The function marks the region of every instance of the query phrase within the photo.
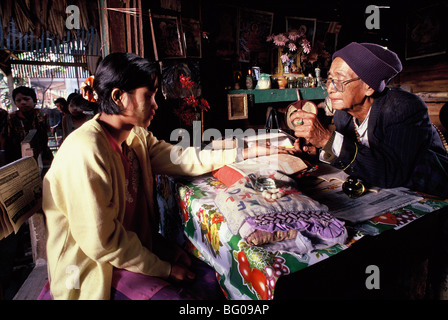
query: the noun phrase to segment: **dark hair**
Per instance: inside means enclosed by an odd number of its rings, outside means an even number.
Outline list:
[[[97,107],[95,103],[92,103],[87,100],[80,94],[74,94],[71,98],[70,103],[71,105],[79,108],[85,111],[96,113],[97,109]]]
[[[63,113],[67,113],[69,112],[68,109],[68,103],[66,99],[62,97],[58,97],[60,98],[55,99],[54,104],[56,105],[57,103],[61,104],[61,110]]]
[[[112,53],[105,57],[99,64],[95,74],[93,88],[97,94],[99,107],[99,111],[108,114],[120,114],[122,110],[113,102],[111,94],[113,89],[117,88],[125,92],[130,92],[141,87],[149,87],[149,89],[155,91],[158,86],[159,78],[159,70],[158,65],[147,60],[133,53]]]
[[[68,105],[73,97],[74,97],[80,93],[74,92],[72,93],[70,93],[67,98],[67,107]]]
[[[58,98],[54,100],[54,104],[60,103],[62,106],[66,106],[67,104],[67,102],[65,98],[61,97]]]
[[[70,101],[70,105],[75,106],[85,111],[88,106],[88,102],[86,99],[85,100],[81,94],[77,94],[73,96]]]
[[[37,98],[36,93],[34,90],[34,89],[24,86],[20,86],[20,87],[15,88],[12,93],[13,99],[15,102],[16,95],[20,93],[20,94],[31,97],[33,99],[34,103],[37,103]]]

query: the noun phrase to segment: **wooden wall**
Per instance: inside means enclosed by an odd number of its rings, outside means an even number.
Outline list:
[[[448,59],[446,54],[439,57],[434,57],[431,59],[416,61],[408,64],[404,63],[403,71],[394,79],[393,84],[399,86],[420,96],[426,103],[428,107],[430,117],[433,123],[448,137],[448,128],[442,127],[439,116],[441,107],[447,103],[448,103]]]

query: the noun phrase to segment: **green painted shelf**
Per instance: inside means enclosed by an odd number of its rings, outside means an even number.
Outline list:
[[[232,94],[250,94],[254,96],[254,104],[265,103],[297,101],[300,97],[301,100],[322,100],[326,98],[326,93],[320,86],[315,88],[302,88],[280,89],[272,89],[240,90],[231,90],[227,93]]]

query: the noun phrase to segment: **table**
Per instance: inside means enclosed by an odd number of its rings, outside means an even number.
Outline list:
[[[156,185],[158,205],[162,215],[161,222],[161,231],[164,236],[186,246],[193,255],[206,262],[216,270],[219,282],[227,298],[233,300],[270,300],[277,296],[285,298],[302,297],[305,292],[299,288],[304,279],[300,276],[305,274],[315,266],[319,266],[328,271],[328,265],[332,266],[334,261],[324,262],[339,257],[345,257],[357,251],[364,253],[369,252],[369,246],[374,249],[376,245],[368,242],[393,230],[407,230],[409,225],[414,226],[416,221],[424,221],[426,216],[433,216],[431,213],[447,210],[448,201],[427,197],[416,203],[385,213],[361,223],[347,226],[349,237],[348,242],[305,254],[298,254],[287,252],[271,252],[260,246],[249,247],[241,237],[231,233],[222,214],[218,210],[214,202],[217,193],[227,187],[210,174],[201,176],[192,178],[180,177],[156,176]],[[363,267],[361,277],[363,287],[366,276],[365,271],[368,264]],[[366,248],[358,247],[357,243],[366,243]],[[340,264],[340,270],[344,269],[344,259]],[[380,260],[372,260],[372,266]]]

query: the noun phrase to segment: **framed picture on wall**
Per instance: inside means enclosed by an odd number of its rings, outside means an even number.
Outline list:
[[[186,18],[182,18],[182,28],[184,37],[186,57],[189,58],[202,58],[202,50],[201,46],[202,42],[202,34],[200,22],[198,20]]]
[[[312,44],[310,45],[314,45],[314,41],[316,29],[316,19],[314,18],[291,17],[286,17],[286,31],[289,32],[293,30],[302,31],[303,31],[306,36],[307,40]]]
[[[175,58],[186,58],[182,31],[182,27],[178,17],[176,16],[172,16],[153,14],[149,12],[154,51],[156,61]]]
[[[228,120],[234,120],[247,119],[248,117],[248,101],[247,94],[229,94],[227,95],[228,103]]]
[[[448,13],[448,5],[440,4],[422,8],[414,12],[407,17],[406,30],[406,60],[410,60],[420,58],[444,54],[447,52],[447,41],[448,24],[446,20],[446,17]]]
[[[269,12],[247,9],[240,9],[239,17],[238,40],[238,53],[240,62],[250,62],[251,58],[261,64],[267,63],[269,59],[269,54],[266,50],[267,41],[266,40],[268,36],[272,33],[273,13]]]
[[[336,51],[338,37],[338,33],[334,32],[330,32],[331,30],[331,26],[332,22],[327,21],[323,21],[317,20],[316,23],[316,29],[314,37],[314,46],[323,46],[324,49],[330,53],[332,53]]]
[[[219,12],[218,19],[217,23],[215,27],[217,28],[216,35],[216,55],[221,58],[225,60],[230,60],[236,57],[237,52],[237,48],[238,16],[238,8],[233,6],[222,5],[218,5],[217,8]]]

